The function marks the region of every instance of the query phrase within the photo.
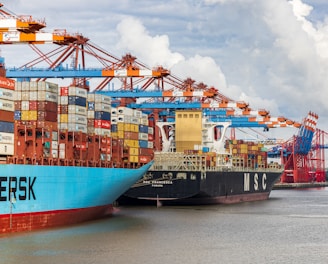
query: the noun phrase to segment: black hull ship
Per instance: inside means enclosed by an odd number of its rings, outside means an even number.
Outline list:
[[[230,124],[229,122],[220,123],[210,122],[202,116],[200,112],[194,111],[188,111],[187,116],[201,116],[200,126],[197,125],[197,120],[192,121],[192,127],[188,127],[187,123],[181,123],[178,110],[175,123],[157,123],[162,135],[165,135],[165,126],[173,127],[174,134],[169,137],[162,136],[164,150],[160,152],[155,152],[154,163],[147,173],[118,200],[119,204],[145,204],[149,203],[166,204],[209,204],[218,203],[229,204],[252,201],[265,200],[269,197],[271,190],[282,174],[283,168],[277,163],[267,163],[267,153],[263,145],[259,143],[240,140],[224,140],[224,136]],[[200,134],[200,138],[197,142],[198,137],[193,137],[193,134]],[[219,127],[220,133],[216,132]]]

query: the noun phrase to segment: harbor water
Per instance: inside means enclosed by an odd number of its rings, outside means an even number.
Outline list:
[[[156,205],[144,207],[119,207],[113,216],[107,218],[78,225],[26,233],[9,234],[0,236],[0,263],[8,264],[13,263],[56,264],[73,263],[115,263],[142,264],[207,263],[314,263],[319,264],[328,262],[328,187],[317,189],[301,189],[273,190],[269,200],[229,205],[156,207]]]

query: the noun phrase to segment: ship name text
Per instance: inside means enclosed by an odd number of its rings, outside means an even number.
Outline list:
[[[153,188],[154,187],[163,187],[165,185],[171,185],[173,184],[172,180],[146,180],[142,182],[145,184],[151,184]]]
[[[264,192],[267,188],[267,177],[265,173],[264,172],[261,176],[257,173],[255,173],[253,177],[253,184],[252,186],[254,191],[258,191],[263,190]],[[244,191],[250,191],[251,186],[250,181],[251,177],[250,173],[244,173]]]
[[[36,200],[36,198],[34,190],[34,186],[36,179],[36,177],[0,177],[0,202],[6,201],[27,200]]]

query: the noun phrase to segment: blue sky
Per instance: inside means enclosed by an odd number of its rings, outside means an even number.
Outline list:
[[[58,1],[18,0],[2,0],[6,7],[18,14],[28,14],[36,18],[46,18],[48,32],[58,28],[74,33],[78,32],[88,37],[93,42],[119,57],[129,52],[147,65],[152,66],[162,65],[183,79],[190,77],[197,81],[218,88],[221,93],[237,101],[247,101],[252,109],[268,109],[272,116],[284,116],[300,122],[310,110],[319,114],[318,128],[328,131],[328,20],[328,0],[275,0],[271,1],[255,0],[170,0],[163,1],[139,0],[104,1],[98,0],[89,1],[83,0]],[[6,57],[7,66],[20,66],[34,57],[34,52],[25,45],[12,47],[6,46],[1,47],[2,55]]]

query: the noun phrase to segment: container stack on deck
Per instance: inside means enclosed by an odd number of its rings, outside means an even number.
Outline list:
[[[111,98],[102,94],[89,93],[86,89],[78,87],[60,87],[56,84],[48,82],[15,82],[9,79],[0,78],[0,156],[4,162],[49,165],[104,167],[138,167],[151,161],[153,157],[153,128],[148,125],[148,116],[140,111],[124,107],[115,108],[111,106]]]
[[[15,82],[6,78],[0,77],[0,156],[13,155],[14,153],[14,96]]]
[[[267,164],[267,151],[262,143],[252,142],[254,141],[234,140],[227,140],[225,144],[225,148],[227,152],[231,152],[233,156],[232,162],[234,166],[238,167],[259,168],[265,168],[270,167],[274,168],[280,165],[277,163]]]
[[[113,160],[118,158],[113,153],[122,153],[123,159],[125,163],[147,163],[152,160],[153,156],[153,134],[154,128],[149,125],[148,116],[140,111],[124,107],[120,107],[116,108],[112,108],[112,138]]]

